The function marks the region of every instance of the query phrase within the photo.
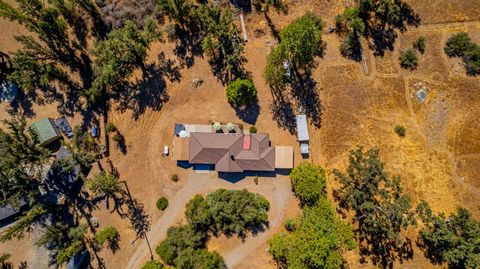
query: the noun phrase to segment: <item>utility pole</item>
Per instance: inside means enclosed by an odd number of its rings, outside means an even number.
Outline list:
[[[151,260],[154,260],[154,256],[152,251],[151,246],[146,233],[143,231],[142,230],[142,235],[139,237],[144,237],[146,241],[151,256],[150,257]],[[125,185],[127,192],[128,197],[129,195],[129,199],[133,207],[135,207],[135,204],[133,200],[130,192],[126,181],[122,180],[124,181],[119,181]]]

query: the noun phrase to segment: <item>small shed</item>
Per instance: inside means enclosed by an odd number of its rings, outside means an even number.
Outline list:
[[[304,115],[297,115],[296,117],[297,129],[297,133],[298,141],[303,142],[309,141],[309,135],[307,123],[307,116],[303,114]]]
[[[56,127],[55,123],[52,119],[48,118],[44,118],[46,119],[43,119],[33,123],[30,127],[30,128],[33,132],[37,134],[40,144],[40,145],[45,146],[61,138],[61,134],[57,127]]]
[[[293,147],[289,146],[275,146],[275,168],[278,169],[292,169],[294,165],[293,161],[294,157],[293,151]]]

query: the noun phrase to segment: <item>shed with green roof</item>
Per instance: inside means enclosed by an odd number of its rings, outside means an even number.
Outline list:
[[[30,127],[31,130],[37,134],[39,141],[42,146],[45,146],[61,138],[62,137],[60,132],[56,126],[53,120],[49,118],[44,118],[46,119],[43,119],[33,123]]]

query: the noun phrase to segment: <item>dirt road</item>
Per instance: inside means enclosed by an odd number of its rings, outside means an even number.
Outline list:
[[[170,202],[169,206],[161,217],[154,222],[151,230],[147,235],[153,249],[164,239],[168,228],[176,224],[184,215],[184,208],[187,202],[196,194],[206,194],[220,188],[231,189],[241,189],[245,188],[250,191],[262,194],[271,202],[271,208],[269,214],[269,229],[263,233],[259,234],[254,237],[250,236],[241,244],[230,250],[226,253],[221,253],[228,268],[233,268],[238,264],[253,251],[265,243],[265,241],[273,235],[273,230],[281,225],[284,215],[286,206],[290,199],[294,199],[288,177],[279,175],[276,177],[260,178],[260,185],[255,185],[252,179],[247,178],[235,183],[231,183],[225,180],[217,178],[216,173],[204,174],[197,174],[192,171],[185,186],[179,190]],[[148,260],[150,253],[147,244],[140,244],[124,268],[140,268]]]

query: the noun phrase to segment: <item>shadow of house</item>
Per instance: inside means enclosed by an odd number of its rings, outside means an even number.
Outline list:
[[[78,252],[68,261],[66,268],[69,269],[80,269],[87,268],[87,265],[90,264],[90,256],[88,251],[86,250],[82,250]]]
[[[283,174],[285,169],[276,169],[273,171],[249,171],[233,173],[223,172],[218,172],[218,177],[224,180],[228,181],[232,183],[235,183],[246,178],[247,177],[256,177],[254,176],[263,177],[268,177],[273,178],[277,176],[279,174]]]
[[[53,163],[48,170],[44,177],[42,186],[39,188],[42,195],[41,201],[54,204],[63,204],[64,200],[69,196],[75,184],[81,173],[80,165],[76,164],[70,157],[70,152],[65,147],[61,147]]]

